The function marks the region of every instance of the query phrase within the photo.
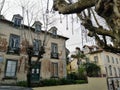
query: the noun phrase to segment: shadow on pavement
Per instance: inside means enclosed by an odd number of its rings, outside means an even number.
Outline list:
[[[0,86],[0,90],[34,90],[31,88],[22,87],[14,86]]]

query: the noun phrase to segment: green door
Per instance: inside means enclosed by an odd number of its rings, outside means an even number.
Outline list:
[[[41,63],[40,62],[36,64],[32,67],[31,74],[31,81],[34,82],[39,82],[40,78],[40,69]],[[34,64],[36,62],[31,62]]]

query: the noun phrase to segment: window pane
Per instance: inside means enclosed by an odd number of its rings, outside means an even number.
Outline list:
[[[20,45],[20,37],[16,35],[11,34],[10,36],[10,40],[9,45],[11,48],[18,48]]]
[[[109,56],[107,54],[106,59],[107,57],[107,62],[110,62]]]
[[[97,63],[98,63],[98,56],[94,56],[94,62]]]
[[[57,53],[58,52],[58,48],[57,44],[53,43],[52,44],[51,49],[52,47],[52,52]]]
[[[41,25],[37,24],[35,26],[35,32],[37,32],[41,31]]]
[[[116,62],[118,65],[118,58],[116,58]]]
[[[51,70],[52,73],[52,76],[55,77],[59,76],[58,75],[58,63],[52,63],[52,69],[51,67],[52,72]]]
[[[10,76],[11,77],[15,76],[16,68],[17,61],[8,60],[7,62],[6,71],[6,76]]]
[[[114,63],[114,58],[112,56],[112,63]]]
[[[3,62],[3,57],[0,57],[0,62]]]

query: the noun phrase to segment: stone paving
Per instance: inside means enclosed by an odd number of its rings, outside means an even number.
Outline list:
[[[34,89],[22,87],[14,86],[0,86],[0,90],[32,90]]]

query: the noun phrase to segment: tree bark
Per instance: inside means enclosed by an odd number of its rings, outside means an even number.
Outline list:
[[[78,2],[71,4],[68,3],[64,0],[54,0],[54,2],[53,9],[57,11],[59,11],[59,13],[66,14],[79,13],[85,9],[91,7],[95,5],[96,0],[81,0]]]

